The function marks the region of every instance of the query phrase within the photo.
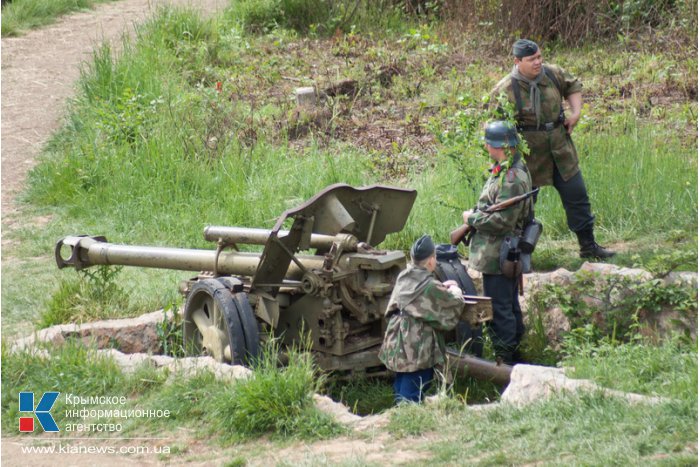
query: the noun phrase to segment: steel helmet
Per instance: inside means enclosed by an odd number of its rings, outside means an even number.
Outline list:
[[[495,148],[501,148],[506,146],[511,147],[517,146],[518,142],[518,136],[517,129],[511,123],[504,121],[494,121],[489,123],[488,123],[485,129],[485,139],[486,143]]]

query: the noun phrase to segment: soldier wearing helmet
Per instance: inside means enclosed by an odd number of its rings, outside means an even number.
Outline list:
[[[504,94],[515,107],[518,129],[527,142],[530,150],[526,160],[535,187],[553,185],[559,193],[566,214],[568,227],[578,236],[581,258],[608,258],[616,254],[596,243],[593,231],[594,219],[584,180],[580,171],[576,149],[570,136],[579,120],[582,107],[581,82],[557,66],[544,64],[539,46],[533,41],[522,39],[515,42],[512,49],[515,65],[511,73],[500,81],[491,93],[493,97]],[[570,104],[570,114],[566,118],[562,106],[563,98]]]
[[[495,121],[488,124],[485,129],[485,144],[488,152],[494,163],[490,171],[490,175],[481,193],[476,209],[463,212],[463,219],[474,231],[470,244],[469,259],[470,267],[482,273],[484,294],[492,299],[493,317],[488,329],[497,359],[506,363],[514,363],[520,359],[517,350],[525,330],[518,298],[518,285],[519,273],[507,272],[503,271],[503,245],[520,236],[527,221],[533,217],[532,200],[528,198],[501,211],[487,213],[482,210],[492,205],[531,191],[531,177],[518,149],[518,133],[514,126],[504,121]]]

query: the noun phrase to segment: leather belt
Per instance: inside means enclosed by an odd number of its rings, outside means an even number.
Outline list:
[[[547,122],[539,126],[530,125],[530,126],[521,125],[517,126],[518,131],[551,131],[561,126],[563,122],[561,121],[554,122]]]

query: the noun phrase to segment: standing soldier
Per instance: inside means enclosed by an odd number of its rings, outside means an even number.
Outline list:
[[[527,198],[503,210],[489,213],[483,211],[488,207],[531,191],[531,177],[520,153],[517,149],[518,135],[516,128],[504,121],[497,121],[487,124],[485,131],[485,142],[487,151],[494,162],[490,175],[482,191],[475,210],[463,212],[463,219],[474,231],[470,244],[469,261],[472,268],[482,273],[484,294],[492,299],[493,319],[488,327],[497,360],[509,364],[519,360],[517,350],[525,329],[518,297],[518,281],[521,271],[516,267],[518,258],[511,258],[510,254],[516,254],[518,242],[527,221],[534,217],[532,198]]]
[[[445,362],[445,350],[444,339],[440,332],[454,329],[462,312],[464,305],[461,290],[455,281],[438,282],[433,275],[437,263],[434,243],[429,235],[424,235],[414,243],[411,249],[411,262],[405,270],[399,274],[386,311],[387,325],[385,337],[378,356],[388,369],[396,373],[394,389],[397,402],[406,401],[419,402],[433,379],[434,367]]]
[[[582,83],[556,65],[544,65],[539,46],[534,42],[522,39],[514,43],[513,52],[515,65],[511,73],[500,81],[492,92],[492,98],[504,94],[515,107],[518,129],[526,140],[530,150],[527,160],[527,165],[531,174],[533,186],[553,185],[559,194],[566,213],[568,228],[578,236],[581,258],[611,258],[615,253],[597,244],[593,233],[594,221],[584,180],[580,171],[576,149],[570,136],[580,117],[582,105]],[[570,115],[565,118],[561,99],[567,99],[571,110]]]

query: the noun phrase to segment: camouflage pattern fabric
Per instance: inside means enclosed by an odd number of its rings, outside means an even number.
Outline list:
[[[533,186],[553,185],[553,175],[555,163],[564,181],[568,180],[579,172],[578,156],[574,145],[564,126],[560,126],[549,131],[524,131],[520,133],[525,139],[530,149],[530,154],[526,157],[527,165],[531,175]],[[541,122],[557,122],[562,101],[571,95],[582,91],[582,85],[580,81],[556,65],[545,65],[553,72],[558,81],[561,88],[561,94],[555,83],[545,75],[539,83],[541,98]],[[522,126],[533,126],[537,125],[534,107],[530,99],[529,85],[522,81],[516,81],[521,90],[522,111],[516,116],[518,124]],[[509,74],[499,82],[491,93],[491,102],[496,102],[496,97],[504,93],[510,102],[515,103],[515,98],[513,93],[511,77]]]
[[[455,328],[464,307],[463,299],[454,297],[426,268],[410,265],[398,277],[385,314],[388,320],[385,337],[379,353],[379,358],[389,370],[396,372],[412,372],[432,367],[445,362],[444,339],[440,332]],[[415,297],[401,307],[401,296]]]
[[[470,245],[469,261],[472,268],[487,274],[501,274],[499,261],[500,247],[505,237],[519,235],[527,219],[533,199],[529,198],[504,210],[488,214],[477,210],[468,217],[468,224],[475,229]],[[521,159],[520,154],[516,154],[511,168],[506,171],[501,171],[494,166],[492,172],[483,189],[477,204],[477,209],[484,209],[489,206],[523,194],[531,190],[532,183],[527,168]]]

